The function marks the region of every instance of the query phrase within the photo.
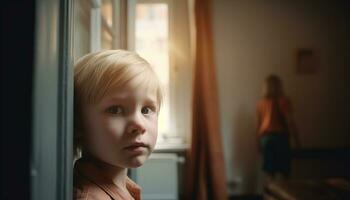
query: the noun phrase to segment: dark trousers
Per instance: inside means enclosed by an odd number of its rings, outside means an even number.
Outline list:
[[[277,173],[277,172],[281,173],[286,176],[290,176],[291,153],[288,134],[284,132],[273,132],[267,134],[261,138],[260,142],[262,150],[263,158],[263,169],[267,174],[273,175]]]

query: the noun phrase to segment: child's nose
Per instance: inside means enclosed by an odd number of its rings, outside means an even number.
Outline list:
[[[130,122],[129,120],[128,128],[127,132],[130,133],[142,134],[145,133],[146,129],[145,129],[143,124],[142,121],[141,117],[136,114],[134,114],[134,115],[130,117]]]

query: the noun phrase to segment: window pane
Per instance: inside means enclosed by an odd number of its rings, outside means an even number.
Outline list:
[[[74,61],[75,61],[82,56],[90,52],[90,39],[91,35],[90,31],[91,27],[90,28],[91,12],[91,5],[89,1],[81,0],[77,0],[79,1],[75,1],[75,11],[74,22],[75,26],[74,31],[74,53],[73,57]]]
[[[112,49],[112,41],[113,39],[106,27],[102,27],[102,32],[101,37],[102,35],[101,42],[102,49]]]
[[[113,10],[112,1],[110,0],[102,0],[101,11],[102,20],[101,29],[101,45],[102,49],[112,49],[112,45],[113,39],[112,34],[112,26],[113,14]]]
[[[135,35],[135,50],[150,63],[153,67],[164,87],[164,92],[165,92],[162,106],[159,118],[159,130],[160,136],[164,136],[164,132],[168,134],[170,129],[169,112],[169,36],[168,32],[169,28],[168,11],[168,5],[163,3],[140,3],[136,5]]]
[[[102,16],[106,21],[108,26],[111,27],[112,27],[112,23],[113,13],[112,1],[110,0],[102,0],[101,11]]]

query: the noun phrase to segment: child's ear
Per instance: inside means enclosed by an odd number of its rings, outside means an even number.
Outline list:
[[[79,152],[81,152],[83,148],[84,144],[84,135],[82,130],[80,129],[75,129],[74,134],[73,144],[75,153],[75,155],[80,155]]]

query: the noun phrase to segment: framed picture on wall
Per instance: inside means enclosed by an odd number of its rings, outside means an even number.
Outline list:
[[[310,48],[299,48],[297,52],[297,63],[296,70],[297,74],[313,74],[317,72],[318,68],[315,55],[314,50]]]

